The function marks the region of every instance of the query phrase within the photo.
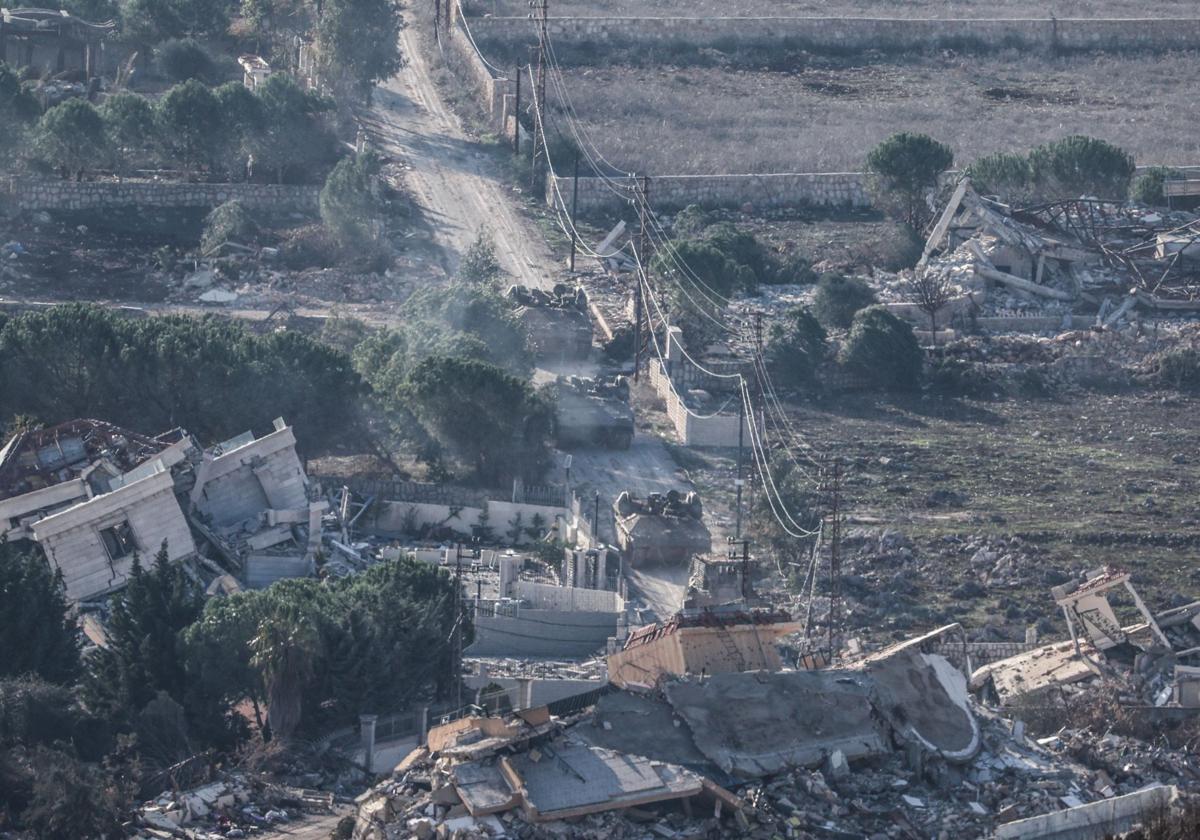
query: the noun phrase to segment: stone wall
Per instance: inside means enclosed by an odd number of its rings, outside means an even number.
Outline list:
[[[735,49],[777,44],[793,49],[835,53],[879,50],[896,52],[939,49],[978,51],[1010,48],[1045,52],[1100,51],[1161,51],[1194,49],[1200,41],[1200,18],[1062,19],[924,19],[800,17],[704,18],[641,18],[599,17],[591,18],[549,18],[549,35],[557,44],[642,47],[678,43],[697,48]],[[522,17],[473,18],[470,24],[477,40],[537,41],[532,21]]]
[[[677,209],[694,203],[706,207],[753,205],[755,210],[798,206],[867,208],[871,203],[863,173],[781,173],[773,174],[683,175],[667,175],[650,178],[650,201],[657,210]],[[579,180],[578,209],[584,214],[603,209],[627,206],[628,199],[623,200],[620,187],[628,186],[627,192],[630,197],[634,195],[632,178],[605,179],[593,177]],[[556,202],[555,185],[569,206],[572,194],[571,178],[556,176],[557,185],[547,182],[546,203]]]
[[[100,181],[77,182],[53,179],[9,178],[0,180],[0,193],[6,194],[11,207],[19,211],[59,211],[112,209],[126,207],[155,208],[211,208],[230,200],[239,200],[252,210],[282,215],[294,213],[313,214],[317,212],[320,187],[312,185],[288,185],[237,183],[217,184],[127,180],[122,182]]]

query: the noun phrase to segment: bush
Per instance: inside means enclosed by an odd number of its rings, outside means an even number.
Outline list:
[[[158,48],[158,63],[164,74],[170,79],[176,82],[182,82],[192,79],[203,80],[212,80],[214,69],[214,60],[201,44],[192,38],[167,40]]]
[[[929,373],[929,385],[932,390],[946,396],[986,399],[996,392],[996,384],[981,365],[959,359],[945,359],[934,365]]]
[[[1058,198],[1075,198],[1085,194],[1105,199],[1122,200],[1128,195],[1130,180],[1136,168],[1132,155],[1105,141],[1080,135],[1075,135],[1035,148],[1030,152],[1029,161],[1037,189],[1043,197]]]
[[[848,328],[859,311],[878,302],[875,293],[862,280],[833,273],[827,273],[820,276],[812,307],[813,313],[819,321],[827,327]]]
[[[1028,203],[1033,197],[1033,171],[1029,160],[1026,156],[1016,153],[998,152],[978,159],[967,167],[965,174],[970,177],[976,190],[981,193],[995,196],[1009,204],[1019,204]]]
[[[825,357],[827,346],[827,334],[815,316],[806,308],[796,308],[789,311],[783,324],[773,324],[771,331],[770,342],[767,348],[767,362],[781,384],[792,387],[808,385],[815,381],[817,369]]]
[[[1156,166],[1147,170],[1134,181],[1130,189],[1130,199],[1143,204],[1154,206],[1166,206],[1167,200],[1164,191],[1164,185],[1167,180],[1175,180],[1183,177],[1179,171],[1168,167]]]
[[[377,240],[379,236],[383,206],[378,196],[375,178],[379,168],[379,160],[371,154],[362,154],[342,159],[330,173],[320,193],[319,202],[321,219],[332,234],[342,245],[358,245]]]
[[[781,284],[811,284],[818,279],[809,259],[797,251],[792,251],[780,258],[775,265],[770,282]]]
[[[875,385],[890,390],[912,390],[919,385],[923,364],[923,355],[909,324],[880,306],[871,306],[855,314],[849,337],[843,350],[842,362],[848,370],[864,377]]]
[[[218,206],[207,216],[201,242],[201,252],[206,256],[225,243],[231,241],[236,241],[242,244],[255,239],[258,233],[258,228],[252,217],[241,202],[235,200],[226,202]]]
[[[1200,352],[1190,348],[1180,348],[1159,353],[1151,362],[1150,381],[1155,385],[1183,391],[1200,391]]]

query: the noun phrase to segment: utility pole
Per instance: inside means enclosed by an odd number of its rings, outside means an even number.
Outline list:
[[[531,178],[531,188],[536,188],[539,179],[538,156],[548,157],[548,151],[543,140],[544,130],[543,118],[545,105],[545,93],[548,38],[548,0],[529,0],[529,5],[535,12],[530,15],[538,21],[537,74],[534,93],[535,101],[535,127],[533,162]]]
[[[648,256],[646,247],[649,177],[644,175],[640,185],[638,206],[639,214],[639,231],[636,246],[639,268],[635,293],[635,316],[634,333],[635,353],[634,382],[639,381],[640,361],[643,341],[642,336],[643,282],[648,283],[646,268],[648,261]]]
[[[738,402],[738,438],[737,471],[735,479],[736,503],[735,537],[740,539],[742,526],[742,513],[744,452],[743,448],[745,423],[745,400],[748,395],[748,391],[743,391],[742,398]]]
[[[569,268],[572,273],[575,271],[575,264],[577,244],[577,232],[576,228],[578,195],[579,185],[579,152],[576,151],[574,159],[573,184],[571,214],[570,218],[571,224],[571,247]]]
[[[520,151],[520,131],[521,95],[521,67],[519,62],[516,67],[515,77],[514,130],[513,151],[514,155],[519,155]]]
[[[832,489],[830,524],[830,588],[829,641],[830,656],[831,662],[835,652],[835,640],[838,622],[838,603],[840,596],[840,541],[841,519],[841,459],[835,456],[832,463],[831,491]]]
[[[726,540],[731,547],[727,553],[728,559],[736,560],[740,559],[742,571],[741,578],[741,593],[744,601],[749,599],[750,589],[750,579],[748,549],[751,540],[731,537]],[[737,549],[732,546],[741,546],[740,558]]]
[[[463,607],[462,584],[461,543],[455,543],[455,579],[454,592],[456,611],[454,630],[454,684],[456,700],[455,709],[462,709],[462,637]]]
[[[435,7],[434,28],[435,41],[440,41],[441,6],[441,0],[434,0]]]

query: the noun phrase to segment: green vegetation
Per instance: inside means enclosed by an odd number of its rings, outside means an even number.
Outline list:
[[[878,302],[874,292],[863,280],[834,273],[826,273],[820,277],[813,301],[812,310],[817,319],[827,327],[844,329],[849,328],[856,314],[861,310]]]
[[[766,360],[775,380],[786,387],[803,387],[815,383],[818,368],[825,359],[827,348],[827,333],[809,309],[798,306],[786,313],[781,323],[772,324],[766,354]]]
[[[281,414],[303,431],[306,443],[319,447],[334,436],[344,437],[348,426],[353,426],[363,386],[346,355],[294,331],[255,335],[239,324],[215,317],[195,318],[172,316],[133,320],[103,308],[83,305],[67,305],[10,318],[0,329],[0,418],[26,414],[49,424],[88,415],[152,433],[181,424],[203,439],[224,439],[250,428],[265,428]]]
[[[378,221],[382,211],[382,203],[378,195],[379,188],[376,179],[379,168],[379,160],[373,154],[361,154],[342,159],[330,173],[321,191],[319,201],[321,218],[327,228],[343,246],[364,245],[379,238]]]
[[[40,157],[65,175],[72,174],[80,176],[82,171],[102,159],[105,145],[105,130],[104,123],[98,110],[84,99],[69,99],[45,112],[37,124],[35,142]]]
[[[1169,167],[1156,166],[1146,170],[1134,180],[1130,188],[1130,198],[1137,202],[1153,206],[1166,206],[1167,200],[1164,190],[1165,181],[1180,179],[1185,177],[1180,171]]]
[[[100,113],[105,129],[105,141],[112,159],[119,171],[128,171],[138,164],[151,158],[157,139],[154,108],[145,97],[123,90],[111,96],[100,106]]]
[[[848,370],[887,390],[907,391],[915,389],[920,384],[924,358],[910,325],[881,306],[870,306],[855,314],[848,339],[842,351],[842,362]]]
[[[392,0],[325,0],[317,6],[319,12],[316,28],[317,41],[324,62],[331,70],[344,74],[359,93],[369,96],[373,84],[393,76],[403,64],[398,48],[400,23],[398,5]]]
[[[1027,155],[998,153],[977,160],[966,170],[980,191],[998,196],[1007,203],[1025,204],[1037,201],[1050,201],[1090,196],[1113,200],[1123,200],[1130,191],[1130,181],[1136,168],[1132,155],[1105,141],[1080,135],[1075,135],[1033,148]],[[1152,179],[1143,186],[1152,195],[1156,179]],[[1157,180],[1158,190],[1161,194],[1161,180]]]
[[[241,202],[235,200],[219,205],[207,216],[201,240],[201,253],[211,254],[224,243],[232,241],[244,244],[254,240],[258,232],[257,224]]]
[[[479,480],[499,486],[517,476],[539,477],[546,467],[546,446],[551,430],[552,411],[548,402],[534,392],[527,382],[485,361],[432,355],[419,363],[408,375],[401,394],[435,440],[462,461],[470,464]]]
[[[902,132],[891,136],[872,150],[867,157],[867,170],[873,177],[873,189],[878,200],[913,230],[921,230],[929,220],[930,214],[926,194],[937,187],[939,175],[951,167],[954,159],[953,153],[949,147],[924,134]]]
[[[4,62],[0,60],[0,152],[7,152],[17,147],[23,139],[26,130],[37,118],[40,109],[37,100],[21,81],[16,72]]]
[[[51,570],[43,558],[31,552],[20,551],[0,539],[0,644],[6,652],[0,663],[0,680],[31,674],[50,683],[68,684],[78,676],[80,665],[78,634],[63,594],[60,576]]]
[[[192,38],[168,40],[158,47],[157,56],[158,62],[166,76],[173,81],[182,82],[190,80],[211,81],[214,73],[214,65],[213,58],[199,42]]]

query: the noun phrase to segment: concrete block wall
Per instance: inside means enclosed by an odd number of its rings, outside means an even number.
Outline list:
[[[282,215],[294,213],[313,214],[317,212],[320,187],[312,185],[286,185],[239,183],[215,184],[196,184],[175,182],[125,181],[119,182],[104,181],[78,182],[62,180],[12,177],[0,180],[0,191],[7,194],[10,205],[18,211],[64,211],[112,209],[125,207],[158,208],[212,208],[229,200],[239,200],[252,210]]]
[[[477,615],[474,622],[475,642],[465,651],[471,656],[507,656],[583,658],[605,648],[609,637],[617,635],[619,614],[615,613],[520,609],[515,616],[494,615],[490,616]]]
[[[656,209],[677,209],[694,203],[705,207],[753,205],[756,210],[797,206],[866,208],[872,206],[864,173],[775,173],[769,174],[686,175],[665,175],[652,178],[653,201]],[[605,178],[580,178],[578,204],[581,214],[625,206],[620,195],[614,193]],[[569,177],[555,176],[556,185],[547,180],[546,201],[551,204],[555,199],[555,188],[564,196],[571,196],[573,187]],[[607,179],[628,188],[628,196],[634,196],[635,178]]]
[[[511,597],[520,599],[529,603],[535,608],[587,612],[605,612],[616,613],[623,612],[625,607],[623,599],[617,592],[576,587],[565,587],[520,580],[513,582]]]
[[[957,19],[794,17],[627,18],[619,17],[559,18],[548,19],[549,36],[556,44],[641,47],[681,43],[697,48],[732,49],[776,45],[825,52],[956,50],[970,52],[1012,48],[1027,51],[1161,51],[1193,49],[1200,38],[1200,17],[1187,18],[1055,19]],[[498,40],[534,43],[537,37],[532,22],[524,17],[471,18],[470,25],[478,42]]]
[[[532,527],[533,516],[540,515],[548,529],[560,520],[569,518],[569,511],[564,507],[552,507],[532,504],[490,500],[482,507],[399,501],[383,501],[375,504],[357,525],[365,531],[387,537],[410,536],[405,532],[408,527],[444,526],[466,537],[471,536],[485,509],[488,513],[488,524],[500,541],[508,542],[507,532],[516,514],[520,512],[522,528]],[[528,534],[523,531],[517,543],[522,544],[532,541]]]

